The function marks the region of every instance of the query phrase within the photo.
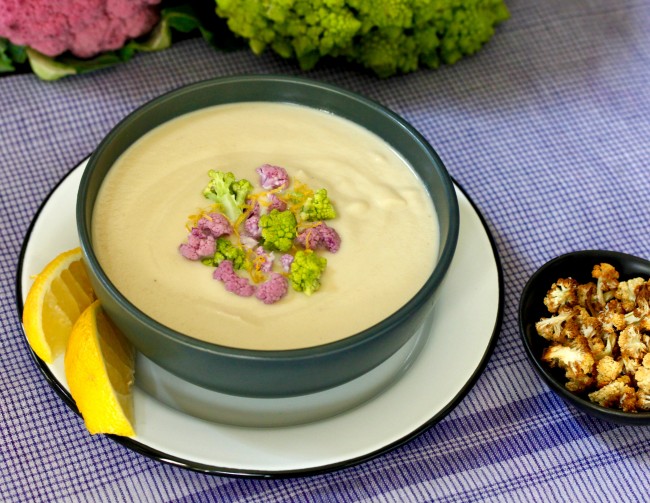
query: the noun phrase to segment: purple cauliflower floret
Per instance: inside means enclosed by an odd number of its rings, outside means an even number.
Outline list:
[[[288,186],[289,180],[288,175],[285,169],[281,167],[268,164],[265,164],[257,168],[256,172],[260,175],[260,183],[263,188],[267,190],[284,187]]]
[[[215,213],[210,213],[203,217],[197,222],[197,226],[203,233],[211,235],[215,238],[225,235],[230,235],[234,231],[228,219],[222,214],[214,212]]]
[[[261,300],[266,304],[272,304],[278,301],[286,295],[288,291],[288,280],[283,275],[276,273],[272,273],[269,279],[265,282],[259,285],[255,294],[257,298]]]
[[[248,236],[244,234],[242,234],[239,238],[240,244],[247,250],[251,250],[259,246],[259,244],[258,240],[250,236]]]
[[[228,220],[222,215],[218,213],[211,213],[199,219],[196,226],[191,229],[187,243],[179,245],[179,250],[182,256],[190,260],[198,260],[204,258],[213,256],[216,251],[216,239],[221,236],[231,234],[233,231],[232,227]]]
[[[279,198],[274,194],[272,193],[268,195],[269,204],[267,212],[271,212],[274,208],[281,212],[287,210],[287,203]]]
[[[28,46],[48,56],[53,57],[68,51],[81,58],[88,58],[103,52],[120,49],[128,39],[136,38],[151,31],[159,19],[158,4],[161,0],[61,0],[55,1],[33,0],[1,0],[0,5],[0,36],[8,39],[14,44]]]
[[[233,264],[230,260],[222,260],[213,273],[213,278],[224,283],[226,290],[242,297],[251,297],[255,292],[255,286],[250,284],[248,280],[237,275],[234,269]]]
[[[193,227],[188,237],[188,242],[180,245],[179,248],[181,255],[187,259],[195,261],[207,257],[213,256],[216,251],[216,243],[215,239],[212,235],[204,233],[198,227]]]
[[[260,216],[261,212],[260,204],[256,201],[255,201],[248,199],[246,203],[248,206],[252,207],[252,208],[248,216]]]
[[[280,258],[280,263],[282,268],[286,273],[290,272],[291,265],[294,259],[294,256],[290,254],[283,254]]]
[[[306,229],[300,232],[297,237],[297,241],[304,247],[307,249],[312,249],[322,248],[327,250],[330,252],[335,253],[340,249],[341,239],[336,230],[322,222],[317,225]]]
[[[260,219],[259,215],[252,215],[245,220],[244,225],[244,229],[246,234],[251,237],[256,238],[261,238],[262,231],[259,225],[259,221]]]
[[[273,252],[267,252],[262,246],[258,246],[255,250],[256,256],[254,262],[254,266],[256,270],[266,273],[270,272],[273,266],[274,258],[275,258]]]
[[[259,226],[259,220],[261,213],[261,209],[259,203],[247,199],[247,205],[252,206],[252,209],[244,222],[244,230],[243,234],[246,236],[252,237],[256,239],[256,245],[258,240],[261,236],[261,229]]]

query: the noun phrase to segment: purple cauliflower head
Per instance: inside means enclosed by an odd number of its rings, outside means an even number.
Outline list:
[[[230,260],[223,260],[214,271],[213,278],[224,283],[226,290],[242,297],[251,297],[255,292],[255,286],[249,283],[247,279],[237,275],[234,269],[233,264]]]
[[[116,50],[124,46],[127,40],[139,37],[151,31],[159,19],[158,0],[0,0],[0,36],[8,39],[16,45],[26,45],[48,56],[53,57],[68,51],[81,58],[89,58],[105,51]]]
[[[256,298],[263,301],[266,304],[272,304],[278,301],[286,295],[288,291],[288,280],[283,275],[276,273],[272,273],[269,279],[258,286],[256,293]]]

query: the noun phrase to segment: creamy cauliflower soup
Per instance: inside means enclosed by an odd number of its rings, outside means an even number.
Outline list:
[[[114,285],[139,309],[162,324],[192,337],[226,346],[249,349],[280,350],[310,347],[342,339],[372,326],[403,306],[422,286],[434,268],[438,247],[438,231],[433,206],[420,180],[402,158],[377,136],[354,123],[323,112],[297,105],[274,103],[244,103],[217,106],[184,115],[152,130],[126,150],[115,163],[103,183],[95,205],[92,224],[92,240],[99,262]],[[315,188],[325,187],[336,208],[337,218],[327,222],[340,234],[341,244],[338,252],[326,256],[328,262],[319,290],[310,296],[292,291],[272,306],[232,294],[213,278],[208,267],[182,258],[178,247],[187,237],[187,218],[210,205],[202,195],[209,169],[231,172],[239,179],[257,180],[256,168],[267,163],[284,167],[291,178]]]

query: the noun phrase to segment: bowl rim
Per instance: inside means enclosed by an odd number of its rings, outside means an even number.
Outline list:
[[[646,262],[650,267],[650,260],[623,252],[603,249],[582,249],[564,253],[549,260],[540,266],[529,278],[522,289],[517,309],[519,334],[524,346],[525,352],[535,371],[551,389],[566,401],[584,411],[588,411],[601,418],[623,424],[650,424],[650,411],[642,412],[628,412],[617,409],[604,407],[566,389],[551,373],[536,356],[529,337],[525,322],[530,321],[528,317],[524,315],[525,304],[529,297],[532,289],[538,282],[541,276],[550,268],[565,261],[570,258],[581,257],[600,260],[610,256],[620,261],[629,261]],[[538,299],[541,304],[543,299]]]
[[[460,220],[458,203],[452,180],[441,158],[425,138],[406,120],[380,103],[357,93],[334,85],[302,77],[279,75],[234,75],[208,79],[179,87],[162,94],[134,109],[119,121],[101,141],[90,157],[81,179],[76,203],[77,228],[83,254],[101,285],[121,308],[153,329],[161,336],[171,339],[176,343],[204,352],[247,360],[267,360],[316,359],[324,355],[330,356],[368,343],[383,336],[420,308],[431,297],[443,280],[450,266],[457,244]],[[91,245],[91,237],[85,226],[85,201],[91,176],[99,159],[110,147],[112,142],[130,122],[166,102],[208,87],[234,85],[243,83],[262,82],[271,85],[299,86],[334,94],[380,113],[411,137],[431,160],[432,168],[438,171],[442,180],[442,189],[449,208],[449,225],[448,236],[438,253],[439,257],[431,273],[421,288],[398,310],[374,325],[342,339],[315,346],[283,350],[266,350],[231,347],[209,342],[186,335],[159,322],[143,312],[122,295],[110,280],[100,265]],[[316,108],[288,98],[285,102]]]

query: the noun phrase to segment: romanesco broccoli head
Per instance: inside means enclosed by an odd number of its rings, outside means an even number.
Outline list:
[[[290,267],[289,279],[294,290],[303,292],[308,295],[312,294],[320,288],[320,277],[325,270],[327,263],[327,259],[320,257],[311,250],[298,251],[295,255]]]
[[[246,180],[236,180],[234,173],[211,170],[208,173],[210,181],[203,191],[203,196],[218,204],[223,213],[231,222],[235,222],[242,214],[242,209],[248,195],[253,189],[252,184]]]
[[[494,26],[510,17],[503,0],[273,0],[216,0],[218,15],[227,19],[229,28],[235,33],[247,39],[252,50],[259,55],[267,46],[283,57],[297,59],[302,69],[309,70],[324,56],[342,57],[371,70],[383,77],[414,71],[421,67],[437,68],[441,63],[453,64],[464,56],[473,54],[494,35]]]
[[[284,252],[288,251],[293,246],[293,242],[297,235],[297,222],[294,214],[290,211],[279,211],[275,209],[270,212],[260,217],[259,224],[261,231],[261,235],[266,249]]]
[[[305,201],[300,215],[303,220],[310,221],[321,221],[335,218],[336,214],[335,210],[328,196],[326,189],[320,189]]]

